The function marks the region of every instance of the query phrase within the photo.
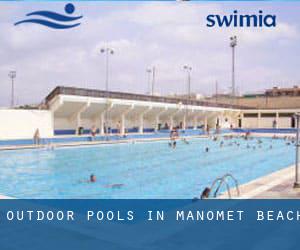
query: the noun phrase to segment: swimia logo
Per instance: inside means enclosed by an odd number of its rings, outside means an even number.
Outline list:
[[[48,27],[54,29],[68,29],[76,27],[80,25],[82,23],[75,23],[73,22],[80,19],[84,16],[72,16],[72,15],[75,11],[75,7],[73,4],[69,3],[67,4],[66,4],[64,9],[65,13],[66,14],[60,14],[55,12],[44,10],[32,12],[26,15],[28,17],[34,17],[32,18],[31,18],[19,21],[14,24],[15,26],[23,24],[28,23],[36,24]]]
[[[206,17],[207,22],[206,26],[209,27],[216,27],[214,26],[221,27],[265,27],[269,28],[270,27],[276,27],[276,15],[268,14],[264,14],[262,10],[258,10],[258,14],[239,14],[237,10],[234,10],[232,14],[228,15],[221,15],[211,14]]]

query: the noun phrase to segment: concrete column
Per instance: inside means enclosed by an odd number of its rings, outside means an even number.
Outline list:
[[[145,116],[148,112],[152,110],[152,107],[149,107],[146,109],[140,114],[139,119],[139,133],[143,134],[144,132],[144,124]]]
[[[158,114],[155,118],[155,131],[158,131],[159,117],[159,116]]]
[[[243,128],[244,120],[244,113],[241,113],[240,117],[241,121],[241,128]]]
[[[193,129],[196,130],[197,128],[197,121],[198,121],[197,117],[194,117],[193,122]]]
[[[261,112],[258,112],[257,126],[259,128],[260,128],[261,122]]]
[[[279,114],[280,113],[276,112],[276,119],[275,117],[276,125],[276,129],[280,128],[279,127]]]
[[[161,115],[167,111],[168,109],[169,108],[165,108],[165,109],[161,111],[157,114],[156,113],[155,120],[155,124],[156,122],[155,127],[155,131],[158,131],[158,125],[160,121],[160,119],[159,119]]]
[[[102,112],[100,116],[100,125],[99,123],[100,127],[99,125],[100,134],[103,135],[104,135],[104,116],[105,112]]]
[[[77,136],[79,133],[79,129],[78,129],[81,125],[81,112],[78,112],[76,116],[76,132]]]
[[[79,131],[78,130],[78,129],[81,125],[81,114],[90,106],[90,102],[88,102],[82,106],[78,111],[79,112],[75,112],[70,118],[71,122],[72,121],[75,119],[76,126],[75,131],[76,129],[76,133],[77,135]]]
[[[142,113],[139,117],[139,133],[143,134],[144,126],[144,116]]]
[[[125,125],[126,119],[125,114],[122,114],[121,117],[121,125],[120,134],[123,134],[121,135],[125,134]]]
[[[207,116],[205,116],[204,119],[204,130],[207,131],[208,121]]]
[[[170,118],[170,130],[172,130],[174,126],[174,120],[172,115]]]
[[[186,127],[186,115],[184,115],[183,120],[183,128],[185,131]]]
[[[131,105],[129,108],[122,113],[120,118],[121,118],[120,134],[124,135],[125,134],[126,126],[126,115],[134,109],[134,105]]]

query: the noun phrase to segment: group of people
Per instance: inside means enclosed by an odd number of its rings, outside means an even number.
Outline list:
[[[97,133],[99,133],[99,129],[94,125],[90,128],[91,141],[92,140],[96,137]],[[116,125],[116,134],[117,134],[121,136],[126,137],[126,133],[122,133],[121,124],[121,123],[119,120]],[[111,127],[107,127],[107,126],[104,122],[103,126],[103,130],[104,134],[111,134],[112,132],[112,131]],[[83,126],[78,129],[78,133],[79,135],[83,134],[84,130]]]
[[[235,140],[233,142],[232,139],[238,138],[236,139],[242,138],[243,140],[250,141],[254,141],[254,143],[247,143],[246,146],[247,149],[251,149],[252,148],[254,150],[258,148],[264,148],[262,147],[266,144],[263,140],[259,139],[255,139],[255,137],[251,137],[249,132],[246,133],[242,135],[240,135],[232,136],[234,135],[223,136],[223,137],[219,145],[221,147],[225,146],[225,145],[224,141],[228,140],[230,141],[227,145],[227,146],[231,146],[235,145],[240,148],[241,144],[240,142]],[[278,139],[282,139],[285,141],[285,145],[287,145],[287,146],[295,144],[295,137],[291,136],[278,137],[277,135],[273,135],[272,137],[271,144],[268,146],[267,146],[270,150],[274,148],[273,147],[272,141]],[[219,140],[219,137],[215,136],[211,138],[214,142],[215,141]],[[206,151],[207,153],[207,148]]]
[[[177,128],[173,128],[170,132],[170,142],[168,143],[169,147],[176,148],[177,142],[176,140],[179,139],[179,133]],[[190,143],[186,138],[182,138],[181,140],[184,144],[189,145]]]

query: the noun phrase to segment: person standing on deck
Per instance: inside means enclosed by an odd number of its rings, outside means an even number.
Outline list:
[[[40,145],[40,133],[38,127],[35,132],[33,138],[35,146],[36,145]]]

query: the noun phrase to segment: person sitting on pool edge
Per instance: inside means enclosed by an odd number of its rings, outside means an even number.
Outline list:
[[[208,187],[206,187],[203,191],[200,197],[200,199],[208,199],[211,191],[212,190]]]
[[[89,182],[94,183],[96,182],[96,177],[93,173],[92,175],[91,173]]]

